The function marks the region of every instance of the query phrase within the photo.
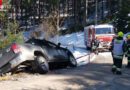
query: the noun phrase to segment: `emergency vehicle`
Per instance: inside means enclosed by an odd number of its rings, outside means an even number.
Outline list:
[[[0,0],[0,9],[1,9],[5,8],[3,6],[3,2],[4,1]]]
[[[92,50],[93,49],[106,47],[110,45],[112,41],[112,39],[113,39],[115,35],[114,26],[110,24],[102,24],[100,25],[93,25],[85,27],[84,28],[84,42],[87,49],[91,49]]]

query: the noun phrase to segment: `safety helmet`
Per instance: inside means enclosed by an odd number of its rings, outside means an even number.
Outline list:
[[[123,35],[123,32],[119,31],[121,32],[118,32],[118,36],[121,37],[123,37],[124,33]]]
[[[130,38],[130,35],[127,35],[127,38]]]

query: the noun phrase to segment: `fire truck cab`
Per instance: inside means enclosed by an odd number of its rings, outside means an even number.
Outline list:
[[[110,24],[103,24],[99,25],[93,25],[85,27],[84,28],[84,42],[87,49],[92,49],[90,50],[97,48],[101,48],[109,46],[111,44],[113,37],[114,39],[115,34],[114,30],[114,26]]]

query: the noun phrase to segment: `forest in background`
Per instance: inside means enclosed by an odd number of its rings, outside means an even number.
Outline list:
[[[130,0],[3,0],[3,4],[4,8],[0,10],[0,49],[4,48],[5,47],[13,42],[23,42],[22,36],[22,32],[25,31],[29,30],[30,28],[34,30],[37,25],[42,25],[41,29],[45,31],[45,32],[49,32],[53,37],[55,34],[59,34],[59,32],[62,26],[67,23],[67,32],[72,32],[77,31],[81,29],[83,30],[83,27],[87,25],[107,23],[114,24],[118,31],[123,31],[124,33],[129,32],[130,28],[130,15],[129,17],[130,11]],[[94,21],[89,22],[89,16],[90,18],[93,14],[94,16]],[[96,24],[95,20],[96,18],[100,18],[97,22]],[[35,37],[39,34],[35,33],[34,35]],[[107,12],[106,16],[105,12]]]

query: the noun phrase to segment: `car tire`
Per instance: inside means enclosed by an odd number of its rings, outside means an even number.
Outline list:
[[[77,62],[73,55],[71,54],[69,54],[69,66],[72,67],[77,67]]]
[[[36,60],[37,70],[40,74],[42,74],[47,73],[49,70],[49,65],[45,57],[41,56],[37,56],[35,62]]]

